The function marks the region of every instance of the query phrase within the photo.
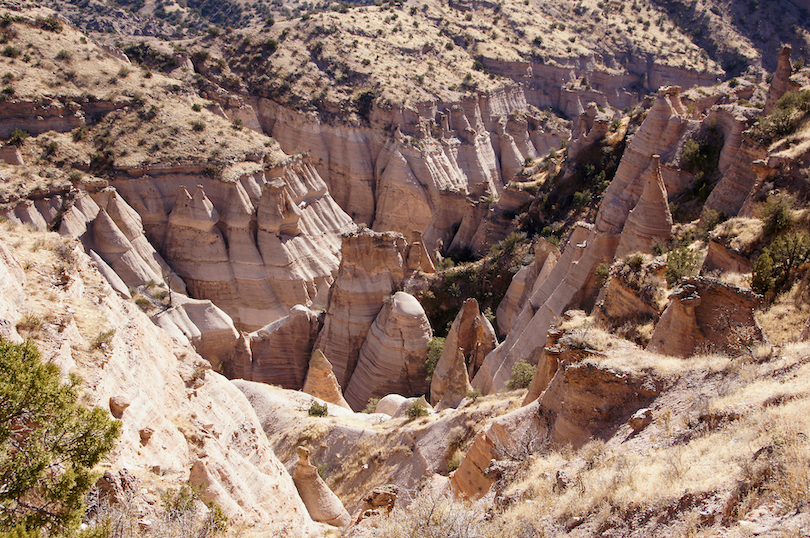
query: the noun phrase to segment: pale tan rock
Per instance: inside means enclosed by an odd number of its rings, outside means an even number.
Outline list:
[[[116,329],[105,349],[103,361],[88,360],[87,356],[72,350],[87,349],[92,334],[83,336],[73,323],[60,332],[54,331],[40,346],[43,359],[81,374],[84,399],[89,406],[109,408],[111,399],[116,410],[129,402],[121,416],[122,434],[108,458],[113,473],[125,467],[136,476],[146,476],[155,467],[166,470],[166,486],[177,487],[188,482],[207,486],[203,494],[204,501],[216,501],[234,524],[284,526],[301,535],[306,534],[313,525],[289,475],[277,459],[256,415],[244,395],[226,379],[210,370],[210,365],[190,347],[182,345],[152,323],[140,309],[111,292],[86,254],[76,252],[70,286],[53,288],[54,303],[76,309],[76,317],[93,315],[102,324],[97,330]],[[205,470],[205,482],[198,481],[196,470]],[[148,428],[153,432],[145,444],[142,435]],[[4,292],[0,297],[0,305],[6,303],[10,294]],[[38,300],[30,295],[25,302]],[[189,471],[193,466],[195,470],[194,479]]]
[[[316,467],[311,464],[309,460],[310,451],[302,446],[298,446],[297,451],[299,458],[292,475],[295,485],[312,519],[316,521],[339,527],[345,527],[351,523],[351,518],[340,500],[329,488],[319,475]]]
[[[383,306],[371,327],[359,353],[356,367],[345,391],[346,400],[354,410],[362,410],[370,398],[396,393],[410,396],[422,394],[427,390],[425,363],[432,332],[423,308],[413,296],[404,292],[396,292],[393,296],[386,299]]]
[[[497,338],[489,320],[480,312],[477,300],[473,299],[467,299],[457,315],[446,337],[444,349],[433,374],[430,389],[430,397],[432,402],[436,404],[443,399],[445,393],[454,379],[458,384],[457,361],[459,349],[464,359],[464,366],[467,371],[467,379],[473,378],[483,363],[485,358],[498,344]],[[462,397],[467,396],[465,390]]]
[[[615,258],[622,258],[628,254],[637,252],[651,253],[654,242],[666,244],[670,237],[673,221],[670,211],[666,188],[664,184],[660,169],[660,155],[653,155],[652,160],[644,181],[644,188],[637,204],[630,212],[623,228],[620,241],[615,254]]]
[[[539,355],[545,343],[545,335],[553,320],[576,303],[575,297],[595,282],[594,269],[599,263],[612,260],[619,237],[614,235],[596,234],[586,225],[578,222],[560,259],[523,308],[507,338],[485,358],[484,362],[472,381],[472,385],[486,394],[497,392],[510,380],[513,366],[519,359]]]
[[[118,395],[110,397],[109,402],[109,406],[111,414],[116,418],[121,419],[125,410],[132,404],[127,398],[123,396]]]
[[[381,398],[375,408],[375,413],[382,413],[393,416],[404,402],[406,401],[406,397],[398,394],[390,394]]]
[[[300,390],[304,385],[320,324],[321,315],[300,304],[291,309],[289,315],[282,318],[249,335],[252,363],[245,366],[243,378],[259,382],[279,385],[286,388]]]
[[[369,329],[383,306],[384,299],[392,294],[404,277],[404,261],[402,255],[403,237],[396,233],[378,233],[365,230],[345,235],[343,239],[342,258],[339,273],[333,285],[323,327],[314,346],[322,350],[331,362],[336,377],[341,386],[347,386],[356,366],[360,351]]]
[[[738,273],[743,274],[751,272],[752,266],[750,258],[742,255],[736,252],[732,249],[714,240],[709,240],[707,253],[701,268],[701,274],[705,274],[713,271],[719,271],[725,273]]]
[[[152,316],[153,322],[184,345],[192,345],[197,352],[211,363],[212,368],[218,371],[226,371],[240,336],[231,319],[226,313],[210,301],[193,299],[179,293],[172,293],[172,306]]]
[[[762,297],[748,290],[707,277],[690,277],[683,280],[657,324],[647,350],[669,355],[687,357],[706,345],[711,350],[735,354],[746,352],[745,346],[764,341],[764,336],[754,316],[754,309],[760,304]]]
[[[635,412],[629,419],[628,424],[634,432],[636,432],[651,424],[653,419],[653,414],[651,408],[644,408]]]
[[[496,318],[500,334],[508,334],[511,330],[516,319],[530,296],[544,281],[553,268],[560,256],[559,249],[541,237],[534,245],[535,259],[531,264],[522,268],[515,274],[503,299],[496,310]]]
[[[461,348],[457,348],[455,355],[455,359],[446,370],[444,382],[444,389],[436,405],[436,410],[439,411],[449,408],[456,408],[467,396],[472,389],[472,385],[470,384],[464,352]],[[432,391],[430,396],[434,398]]]
[[[424,244],[421,232],[417,231],[412,231],[411,236],[411,241],[408,247],[406,266],[409,270],[418,270],[427,273],[435,273],[435,267],[431,258]]]
[[[350,409],[352,409],[343,397],[341,388],[332,370],[331,364],[320,349],[315,349],[312,353],[309,363],[306,379],[302,391],[325,401]]]
[[[22,337],[17,333],[16,324],[20,314],[19,310],[25,300],[24,286],[26,282],[25,271],[14,256],[11,249],[0,238],[0,299],[0,336],[15,343],[19,343],[23,341]]]

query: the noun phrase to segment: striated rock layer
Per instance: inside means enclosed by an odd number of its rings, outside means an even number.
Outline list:
[[[403,292],[396,292],[393,297],[387,298],[383,307],[374,321],[360,350],[356,368],[352,374],[345,392],[346,400],[354,410],[362,410],[370,398],[384,396],[391,393],[407,395],[421,395],[427,390],[425,363],[432,332],[423,308],[413,296]]]
[[[404,277],[404,239],[399,233],[379,233],[363,230],[343,236],[342,258],[338,275],[331,290],[323,327],[315,344],[330,360],[336,377],[341,386],[347,386],[357,364],[360,349],[372,324],[383,307],[384,299],[392,294]]]
[[[458,354],[462,355],[463,359],[462,364],[467,372],[466,379],[472,379],[483,363],[484,359],[498,344],[494,329],[488,319],[481,314],[478,303],[475,299],[467,299],[457,315],[445,340],[444,349],[434,371],[430,388],[430,401],[435,405],[442,399],[452,382],[457,377],[456,370],[460,367],[456,365]]]
[[[322,352],[318,349],[313,351],[310,360],[306,380],[302,390],[306,393],[331,403],[350,409],[351,408],[344,398],[339,384],[333,372],[331,364]]]

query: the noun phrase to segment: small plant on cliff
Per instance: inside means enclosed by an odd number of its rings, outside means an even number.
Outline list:
[[[434,336],[428,343],[428,355],[425,364],[425,368],[428,373],[427,379],[428,383],[432,380],[432,376],[444,349],[445,341],[445,337],[438,337]]]
[[[425,406],[418,400],[415,400],[409,404],[406,409],[406,416],[411,420],[428,415],[428,412]]]
[[[527,388],[531,383],[535,373],[536,367],[530,364],[524,359],[520,359],[513,365],[511,379],[506,384],[509,389],[516,389]]]
[[[228,530],[228,519],[219,505],[213,502],[207,504],[208,513],[200,514],[201,501],[199,492],[188,485],[183,485],[179,490],[171,489],[161,495],[161,502],[165,512],[166,526],[170,536],[205,538],[224,533]]]
[[[8,143],[11,145],[18,146],[18,147],[23,145],[26,139],[31,135],[27,132],[18,128],[15,128],[10,137]]]
[[[371,414],[376,412],[376,407],[380,400],[380,398],[370,398],[362,412],[367,414]]]
[[[0,460],[0,474],[3,486],[0,490],[0,528],[16,530],[19,535],[45,528],[55,535],[60,531],[70,532],[80,523],[84,508],[84,496],[95,481],[93,469],[109,451],[120,433],[120,424],[110,419],[107,413],[99,408],[89,410],[78,403],[79,378],[73,376],[66,382],[61,382],[59,369],[56,365],[43,363],[33,343],[14,344],[0,339]]]
[[[764,231],[766,235],[771,235],[787,228],[792,223],[792,209],[795,204],[796,199],[794,195],[787,193],[780,193],[775,195],[770,195],[760,207],[758,212],[758,216],[763,222],[765,226]]]
[[[667,253],[667,267],[665,273],[665,277],[669,286],[674,287],[683,277],[693,276],[697,268],[699,259],[699,253],[685,246],[680,247]]]
[[[308,410],[308,415],[312,417],[324,417],[328,416],[328,405],[325,403],[321,404],[313,400]]]

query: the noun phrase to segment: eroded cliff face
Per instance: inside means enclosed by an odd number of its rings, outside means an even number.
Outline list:
[[[290,477],[276,457],[247,398],[226,379],[211,370],[211,366],[190,347],[169,336],[134,305],[115,294],[89,257],[69,241],[54,234],[41,233],[33,237],[30,231],[7,224],[0,245],[0,273],[4,292],[0,300],[2,317],[13,327],[22,315],[41,316],[42,324],[37,333],[25,333],[34,339],[45,360],[58,364],[64,371],[78,374],[83,380],[85,403],[111,410],[122,423],[122,436],[108,459],[112,472],[122,469],[151,485],[156,476],[163,476],[163,487],[189,482],[203,488],[203,500],[218,502],[229,519],[249,525],[260,525],[296,536],[308,533],[312,523]],[[13,253],[4,243],[13,239],[18,246]],[[47,246],[42,250],[30,248],[37,240]],[[69,266],[58,265],[66,255],[72,260]],[[41,301],[47,292],[51,296],[47,305]],[[28,269],[23,270],[17,260],[18,256]]]
[[[544,119],[529,109],[522,87],[507,86],[498,90],[456,103],[430,102],[407,107],[397,106],[390,109],[372,108],[369,127],[331,124],[314,115],[292,111],[270,100],[255,99],[254,108],[263,130],[277,139],[286,152],[308,151],[335,199],[356,222],[365,223],[378,231],[397,231],[407,236],[414,230],[421,232],[429,252],[441,245],[449,246],[460,223],[472,211],[470,198],[497,196],[520,168],[527,157],[532,158],[559,147],[560,141],[568,137],[567,129],[545,124]]]

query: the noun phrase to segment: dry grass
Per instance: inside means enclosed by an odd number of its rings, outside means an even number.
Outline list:
[[[764,238],[764,224],[761,219],[736,217],[719,224],[711,233],[710,238],[735,251],[745,255],[750,254],[759,247]]]

